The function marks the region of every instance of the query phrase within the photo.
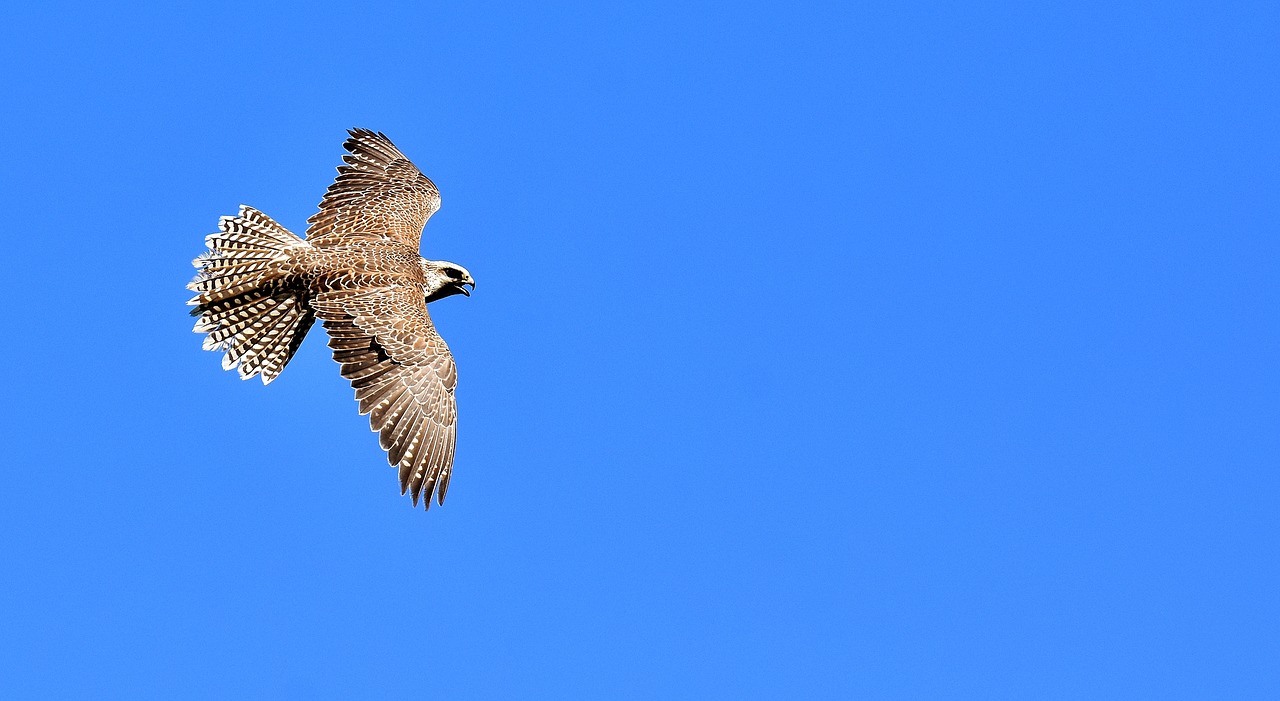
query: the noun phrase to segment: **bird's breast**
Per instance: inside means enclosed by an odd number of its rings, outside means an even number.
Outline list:
[[[316,248],[300,251],[296,259],[303,274],[311,280],[314,286],[324,289],[341,289],[370,286],[383,286],[393,284],[423,284],[422,274],[417,253],[402,244],[381,241],[361,244]]]

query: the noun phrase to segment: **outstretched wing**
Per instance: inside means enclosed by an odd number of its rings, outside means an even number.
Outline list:
[[[422,495],[428,509],[434,488],[442,505],[450,478],[456,438],[456,368],[452,355],[429,318],[421,292],[405,287],[394,286],[319,293],[312,304],[328,333],[335,360],[341,364],[341,373],[354,387],[361,414],[370,414],[371,429],[380,433],[380,442],[392,465],[398,466],[402,493],[410,492],[415,506]]]
[[[440,195],[434,183],[420,172],[394,145],[385,135],[362,129],[352,129],[343,147],[349,152],[343,158],[345,164],[338,167],[339,175],[326,192],[318,212],[308,220],[307,239],[314,245],[322,246],[342,241],[346,237],[372,235],[392,239],[418,249],[422,232],[428,218],[440,208]]]

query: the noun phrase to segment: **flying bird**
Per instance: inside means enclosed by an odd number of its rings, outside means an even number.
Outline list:
[[[258,375],[266,385],[280,374],[317,318],[322,322],[341,373],[354,387],[360,414],[367,414],[391,465],[398,467],[402,494],[409,493],[416,508],[420,497],[429,509],[433,493],[443,505],[451,474],[456,442],[456,367],[452,354],[431,321],[426,304],[456,294],[470,295],[476,283],[466,268],[450,262],[424,259],[418,251],[425,223],[440,207],[440,191],[384,134],[362,129],[350,129],[337,179],[327,190],[302,239],[258,210],[242,205],[237,215],[221,217],[218,231],[206,237],[207,251],[192,262],[199,272],[187,287],[197,293],[189,302],[206,350],[225,351],[223,369],[237,369],[242,380]]]

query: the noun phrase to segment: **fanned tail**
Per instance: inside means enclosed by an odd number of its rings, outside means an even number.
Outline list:
[[[296,351],[315,319],[304,287],[287,273],[288,249],[310,245],[258,210],[242,206],[238,215],[221,217],[219,231],[205,238],[210,249],[192,262],[199,271],[187,288],[198,293],[187,303],[196,307],[190,313],[198,318],[193,331],[208,334],[204,342],[205,350],[226,351],[222,366],[229,370],[236,367],[242,380],[260,374],[264,383],[269,383],[277,377]]]

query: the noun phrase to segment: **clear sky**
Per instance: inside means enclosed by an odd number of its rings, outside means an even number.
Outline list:
[[[900,699],[1280,698],[1280,329],[1280,5],[1257,3],[677,3],[204,4],[25,4],[4,10],[0,40],[7,133],[1,309],[6,320],[3,484],[0,495],[0,695],[5,698]],[[249,203],[300,233],[334,174],[347,127],[383,130],[441,187],[444,205],[425,233],[423,253],[463,264],[478,278],[476,294],[431,305],[458,362],[460,426],[455,476],[444,508],[412,511],[317,331],[276,383],[240,382],[191,332],[184,286],[217,218]]]

